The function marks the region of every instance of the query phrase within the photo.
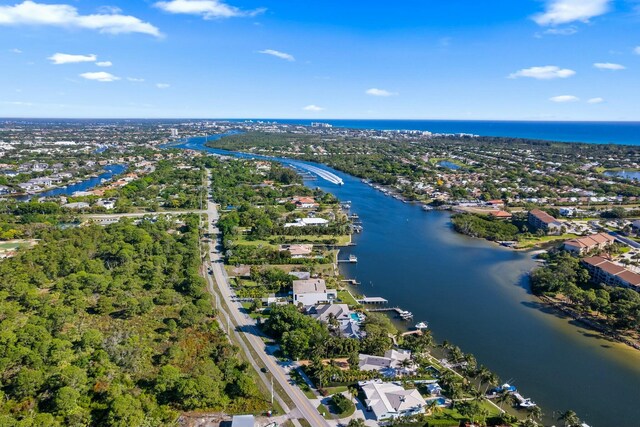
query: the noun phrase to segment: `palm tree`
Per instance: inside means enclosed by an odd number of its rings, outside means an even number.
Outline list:
[[[366,425],[364,420],[360,418],[353,418],[355,419],[351,419],[348,424],[347,427],[365,427]]]
[[[531,419],[528,418],[523,421],[520,424],[521,427],[539,427],[539,424],[535,421]]]
[[[511,393],[506,392],[502,392],[497,398],[497,400],[499,403],[500,408],[503,409],[503,404],[506,403],[510,406],[513,405],[513,399],[514,399]]]
[[[357,400],[356,399],[358,394],[358,390],[357,387],[353,386],[349,386],[348,389],[348,393],[351,395],[353,403],[355,404]]]
[[[558,420],[563,421],[565,427],[579,427],[580,423],[580,420],[575,412],[571,410],[568,410],[563,413],[562,413],[558,419]]]
[[[527,419],[536,420],[540,420],[543,414],[541,409],[539,406],[535,406],[530,409],[529,415],[528,413]]]

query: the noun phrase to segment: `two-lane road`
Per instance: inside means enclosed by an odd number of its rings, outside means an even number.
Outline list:
[[[305,419],[314,427],[329,427],[329,423],[323,418],[299,388],[292,385],[287,375],[274,358],[266,353],[264,341],[260,338],[261,333],[256,327],[254,321],[240,311],[241,305],[237,302],[232,302],[230,287],[224,271],[222,257],[218,249],[220,241],[220,233],[216,226],[219,216],[214,202],[208,201],[207,209],[208,223],[208,232],[213,241],[209,255],[210,265],[218,292],[226,302],[233,326],[243,333],[254,351],[260,358],[271,374],[288,396]],[[246,355],[251,358],[251,354]]]

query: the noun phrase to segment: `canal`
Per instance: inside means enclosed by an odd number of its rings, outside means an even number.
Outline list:
[[[427,320],[437,340],[447,340],[476,356],[479,362],[498,374],[502,379],[516,385],[521,393],[538,403],[546,414],[545,425],[562,425],[556,419],[560,412],[571,409],[592,427],[612,427],[640,425],[640,352],[618,343],[609,341],[556,313],[550,312],[530,293],[526,275],[537,264],[531,254],[503,248],[481,240],[468,238],[452,231],[447,212],[425,212],[419,207],[386,196],[355,178],[327,167],[321,166],[344,180],[344,186],[337,186],[321,179],[306,184],[335,194],[341,201],[351,201],[351,210],[360,216],[364,232],[353,237],[357,245],[342,253],[342,258],[352,253],[359,257],[356,265],[341,265],[344,274],[361,282],[358,292],[371,296],[381,296],[415,315],[414,322]],[[178,147],[203,150],[224,155],[229,152],[204,147],[204,138],[193,138]]]

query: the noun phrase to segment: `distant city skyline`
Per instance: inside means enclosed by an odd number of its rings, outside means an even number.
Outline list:
[[[141,1],[0,0],[0,55],[3,83],[0,87],[0,117],[101,118],[216,118],[331,119],[640,121],[640,0],[503,0],[440,2],[409,0],[395,4],[379,1],[365,3],[328,1],[310,3],[291,0],[157,0]]]

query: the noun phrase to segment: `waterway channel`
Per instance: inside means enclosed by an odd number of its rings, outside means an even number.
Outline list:
[[[522,394],[538,403],[546,414],[545,425],[562,424],[556,420],[560,412],[571,409],[592,427],[640,426],[640,352],[618,343],[609,341],[556,313],[550,312],[530,293],[526,275],[537,264],[532,254],[500,247],[481,240],[468,238],[452,231],[448,214],[444,212],[425,212],[419,206],[402,202],[385,195],[353,177],[318,164],[313,164],[341,177],[345,185],[339,186],[320,179],[306,183],[332,193],[341,200],[351,202],[351,210],[360,216],[364,232],[354,236],[355,247],[341,253],[343,258],[352,253],[358,257],[358,263],[341,267],[344,274],[361,282],[359,292],[367,295],[385,297],[390,303],[415,313],[414,323],[423,320],[428,321],[436,339],[449,341],[474,354],[479,362],[516,386]],[[247,155],[204,147],[204,138],[191,138],[186,143],[173,147],[196,149],[218,154]]]

